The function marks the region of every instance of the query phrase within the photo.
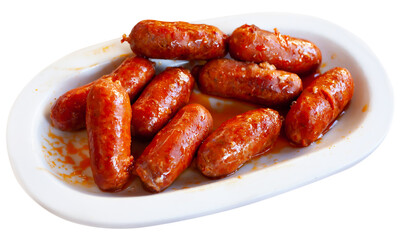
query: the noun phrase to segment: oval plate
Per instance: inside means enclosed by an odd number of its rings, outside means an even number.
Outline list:
[[[54,214],[72,221],[89,225],[107,227],[138,227],[171,222],[218,212],[255,202],[310,183],[343,170],[357,163],[371,153],[380,144],[387,132],[392,119],[393,101],[391,86],[384,69],[369,48],[359,39],[342,28],[321,19],[301,15],[272,13],[259,14],[239,15],[207,20],[197,22],[215,25],[229,35],[236,28],[244,24],[254,24],[263,29],[271,30],[276,27],[282,33],[312,41],[321,49],[323,56],[322,72],[336,66],[345,67],[352,73],[355,83],[355,94],[344,116],[339,119],[337,124],[317,143],[305,148],[296,148],[286,147],[277,152],[271,152],[243,166],[236,174],[219,180],[209,180],[200,176],[195,170],[189,169],[181,175],[169,189],[160,194],[151,194],[144,191],[137,180],[122,193],[106,193],[99,191],[91,180],[91,173],[88,168],[83,172],[78,172],[76,166],[88,164],[88,154],[85,131],[70,133],[60,132],[49,125],[49,110],[56,98],[68,90],[94,80],[115,68],[130,52],[128,44],[121,44],[119,38],[80,50],[64,57],[51,65],[36,76],[23,90],[17,99],[10,113],[7,132],[8,153],[16,177],[21,185],[34,200]],[[185,61],[156,60],[158,71],[168,66],[187,65]]]

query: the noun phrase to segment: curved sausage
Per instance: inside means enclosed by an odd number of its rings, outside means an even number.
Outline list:
[[[280,70],[276,70],[274,66],[267,63],[258,64],[241,62],[229,59],[214,59],[205,64],[199,72],[198,85],[199,89],[203,92],[212,95],[224,97],[228,97],[246,101],[267,106],[271,106],[284,105],[288,104],[298,96],[302,90],[302,82],[298,75]]]
[[[129,36],[123,35],[122,42],[126,41],[130,44],[132,51],[136,54],[150,58],[167,59],[198,60],[204,60],[223,57],[227,54],[226,43],[226,35],[216,27],[210,25],[200,24],[192,24],[185,22],[167,22],[152,20],[143,20],[135,25]]]
[[[73,131],[81,129],[85,127],[85,114],[87,95],[94,82],[92,82],[83,86],[70,90],[58,98],[51,108],[50,118],[53,126],[64,131]],[[100,78],[111,77],[113,81],[120,81],[122,85],[126,90],[126,91],[132,101],[150,80],[151,80],[155,73],[154,67],[154,63],[146,59],[139,57],[128,57],[115,71],[108,75]]]
[[[155,69],[154,67],[155,63],[145,58],[141,57],[128,57],[118,68],[113,71],[110,75],[113,81],[119,81],[128,94],[131,102],[135,101],[134,100],[144,88],[149,81],[154,77],[155,73]]]
[[[306,88],[304,90],[287,114],[284,124],[286,137],[298,146],[308,146],[322,135],[327,128],[337,117],[341,113],[353,96],[354,87],[354,83],[351,75],[347,69],[337,67],[326,72],[318,77]]]
[[[135,172],[140,178],[147,189],[153,192],[159,192],[171,185],[176,178],[189,166],[200,143],[205,139],[212,127],[212,117],[207,109],[198,104],[189,104],[182,108],[175,116],[153,139],[141,155],[136,161],[135,168]]]
[[[279,69],[299,74],[305,74],[317,68],[321,62],[322,58],[321,51],[316,45],[309,41],[291,37],[287,35],[281,35],[275,27],[274,33],[261,29],[254,25],[248,25],[246,24],[236,29],[229,38],[229,54],[235,59],[246,61],[259,62],[268,62],[274,65]]]
[[[133,166],[133,158],[131,155],[131,138],[130,131],[131,111],[130,100],[128,94],[118,81],[113,82],[111,77],[97,80],[90,89],[87,100],[86,119],[86,124],[88,135],[91,167],[95,183],[102,191],[118,191],[122,189],[129,180],[132,166]]]
[[[194,79],[189,70],[182,68],[165,68],[167,69],[155,77],[145,89],[137,100],[132,106],[132,132],[133,136],[139,136],[146,139],[152,138],[175,114],[177,111],[188,103],[194,84]]]
[[[203,175],[214,178],[224,177],[234,172],[242,166],[242,165],[253,157],[263,152],[273,145],[279,135],[281,127],[281,118],[277,111],[267,108],[252,110],[237,116],[222,123],[217,130],[207,137],[198,150],[196,161],[196,165]]]

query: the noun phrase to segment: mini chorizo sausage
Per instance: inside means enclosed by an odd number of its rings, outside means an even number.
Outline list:
[[[318,77],[308,86],[304,90],[297,100],[291,107],[291,108],[287,114],[284,124],[286,137],[298,146],[308,146],[322,135],[327,128],[337,117],[344,109],[353,96],[354,84],[352,77],[348,70],[344,68],[337,67],[326,72]]]
[[[226,41],[227,36],[216,27],[210,25],[200,24],[193,24],[185,22],[167,22],[152,20],[143,20],[135,25],[130,34],[129,37],[123,36],[122,42],[126,41],[130,44],[132,51],[136,54],[150,58],[167,59],[198,60],[204,60],[223,57],[227,54]]]
[[[176,178],[189,166],[200,143],[205,139],[212,127],[212,117],[208,110],[201,105],[197,104],[188,104],[180,110],[174,117],[153,139],[141,155],[136,161],[134,171],[140,178],[146,188],[153,192],[159,192],[171,185]]]
[[[298,75],[284,71],[278,70],[272,65],[265,63],[256,64],[237,61],[229,59],[214,59],[205,64],[199,72],[199,76],[197,81],[199,89],[204,93],[217,96],[233,98],[267,106],[287,105],[299,95],[302,90],[302,82]]]
[[[129,96],[119,81],[112,82],[112,77],[97,80],[92,86],[88,94],[86,114],[86,124],[88,136],[91,167],[95,183],[102,191],[120,191],[129,180],[131,175],[131,169],[133,165],[133,158],[131,155],[131,138],[130,131],[131,109]]]
[[[252,110],[237,116],[224,122],[210,135],[209,135],[201,145],[197,153],[196,164],[201,173],[208,177],[217,178],[226,176],[238,170],[242,165],[253,157],[263,152],[272,146],[276,140],[280,132],[281,126],[281,118],[277,111],[267,108]]]
[[[85,127],[85,115],[87,95],[94,82],[82,86],[71,90],[59,97],[53,105],[51,109],[50,117],[52,125],[57,128],[64,131],[73,131],[81,129]],[[133,100],[149,81],[151,80],[155,73],[154,67],[154,63],[146,59],[139,57],[128,57],[115,71],[105,77],[112,77],[112,81],[120,81],[122,85],[128,93],[131,100]]]
[[[268,62],[274,65],[279,69],[299,74],[307,73],[317,68],[321,62],[322,58],[321,51],[316,45],[309,41],[280,34],[275,28],[274,33],[261,29],[254,25],[249,25],[245,24],[234,31],[229,38],[229,53],[234,59],[246,61],[259,62]]]
[[[194,79],[189,70],[182,68],[168,68],[155,77],[145,89],[137,100],[132,106],[132,135],[147,139],[151,138],[174,116],[177,111],[188,103],[194,84]]]
[[[149,82],[153,78],[155,74],[155,69],[154,67],[155,63],[145,58],[141,57],[128,57],[118,68],[113,71],[110,75],[113,81],[119,81],[128,94],[131,102],[135,99]]]

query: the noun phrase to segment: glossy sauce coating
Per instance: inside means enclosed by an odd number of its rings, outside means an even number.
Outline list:
[[[235,59],[254,62],[268,62],[274,65],[279,69],[299,74],[303,74],[311,71],[317,68],[321,62],[322,58],[321,51],[316,45],[309,41],[280,34],[276,28],[274,32],[263,30],[254,25],[249,25],[245,24],[235,30],[229,38],[229,54]]]
[[[147,189],[153,192],[159,192],[163,190],[173,183],[176,178],[189,166],[199,145],[207,136],[212,127],[212,118],[208,110],[201,105],[197,104],[188,104],[179,111],[174,117],[153,139],[141,155],[136,161],[135,167],[135,171]]]
[[[113,81],[119,81],[128,94],[131,102],[135,99],[144,88],[149,81],[154,77],[155,73],[155,69],[154,67],[155,63],[145,58],[141,57],[129,57],[113,72],[108,76],[111,76]]]
[[[152,20],[143,20],[135,25],[128,38],[124,34],[122,41],[126,41],[130,44],[132,51],[136,54],[150,58],[167,59],[198,60],[204,60],[223,57],[227,54],[226,43],[226,35],[216,27],[210,25],[200,24],[192,24],[185,22],[167,22]]]
[[[81,129],[85,127],[85,113],[87,96],[94,82],[82,86],[71,90],[70,90],[58,98],[52,107],[50,116],[52,125],[57,128],[64,131],[73,131]],[[144,58],[138,57],[129,57],[122,62],[122,63],[115,71],[108,75],[101,78],[111,77],[113,81],[119,81],[129,95],[130,99],[133,100],[144,87],[152,78],[155,74],[154,63]]]
[[[354,88],[354,83],[351,75],[347,69],[338,67],[326,72],[318,77],[307,87],[304,90],[297,100],[292,106],[286,117],[284,124],[286,137],[295,144],[299,146],[307,146],[318,139],[328,127],[344,109],[353,96]]]
[[[242,166],[242,165],[253,157],[263,152],[273,145],[280,133],[281,127],[281,118],[277,111],[266,108],[261,108],[254,110],[248,111],[222,123],[213,133],[209,135],[201,145],[197,153],[196,164],[201,173],[208,177],[217,178],[226,176],[234,172]]]
[[[155,77],[145,89],[137,100],[132,106],[132,111],[133,115],[131,125],[132,123],[132,134],[146,139],[151,138],[174,116],[177,111],[188,103],[194,84],[194,79],[189,70],[182,68],[167,68],[167,69]]]
[[[284,71],[278,70],[272,65],[265,63],[258,64],[242,62],[230,59],[214,59],[205,64],[199,72],[198,82],[198,86],[201,91],[207,94],[224,97],[228,97],[246,101],[257,104],[268,106],[286,105],[298,97],[302,90],[302,82],[298,75]]]
[[[133,165],[133,158],[131,155],[131,138],[130,131],[131,111],[130,100],[128,94],[118,81],[113,82],[111,77],[96,81],[91,88],[88,94],[86,116],[86,124],[88,136],[91,166],[92,171],[95,182],[100,189],[104,191],[120,191],[130,179],[130,172]]]

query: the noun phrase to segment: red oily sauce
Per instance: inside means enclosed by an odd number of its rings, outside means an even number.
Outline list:
[[[223,122],[247,111],[261,107],[261,106],[242,102],[240,101],[231,100],[224,98],[209,96],[209,95],[194,91],[191,95],[189,103],[198,103],[202,105],[209,110],[212,116],[213,120],[213,130],[220,126]]]
[[[49,127],[47,134],[43,137],[42,150],[45,159],[48,164],[50,171],[53,175],[67,183],[74,184],[78,184],[87,187],[93,186],[94,184],[90,168],[90,164],[89,151],[87,137],[84,131],[73,133],[65,133]]]

